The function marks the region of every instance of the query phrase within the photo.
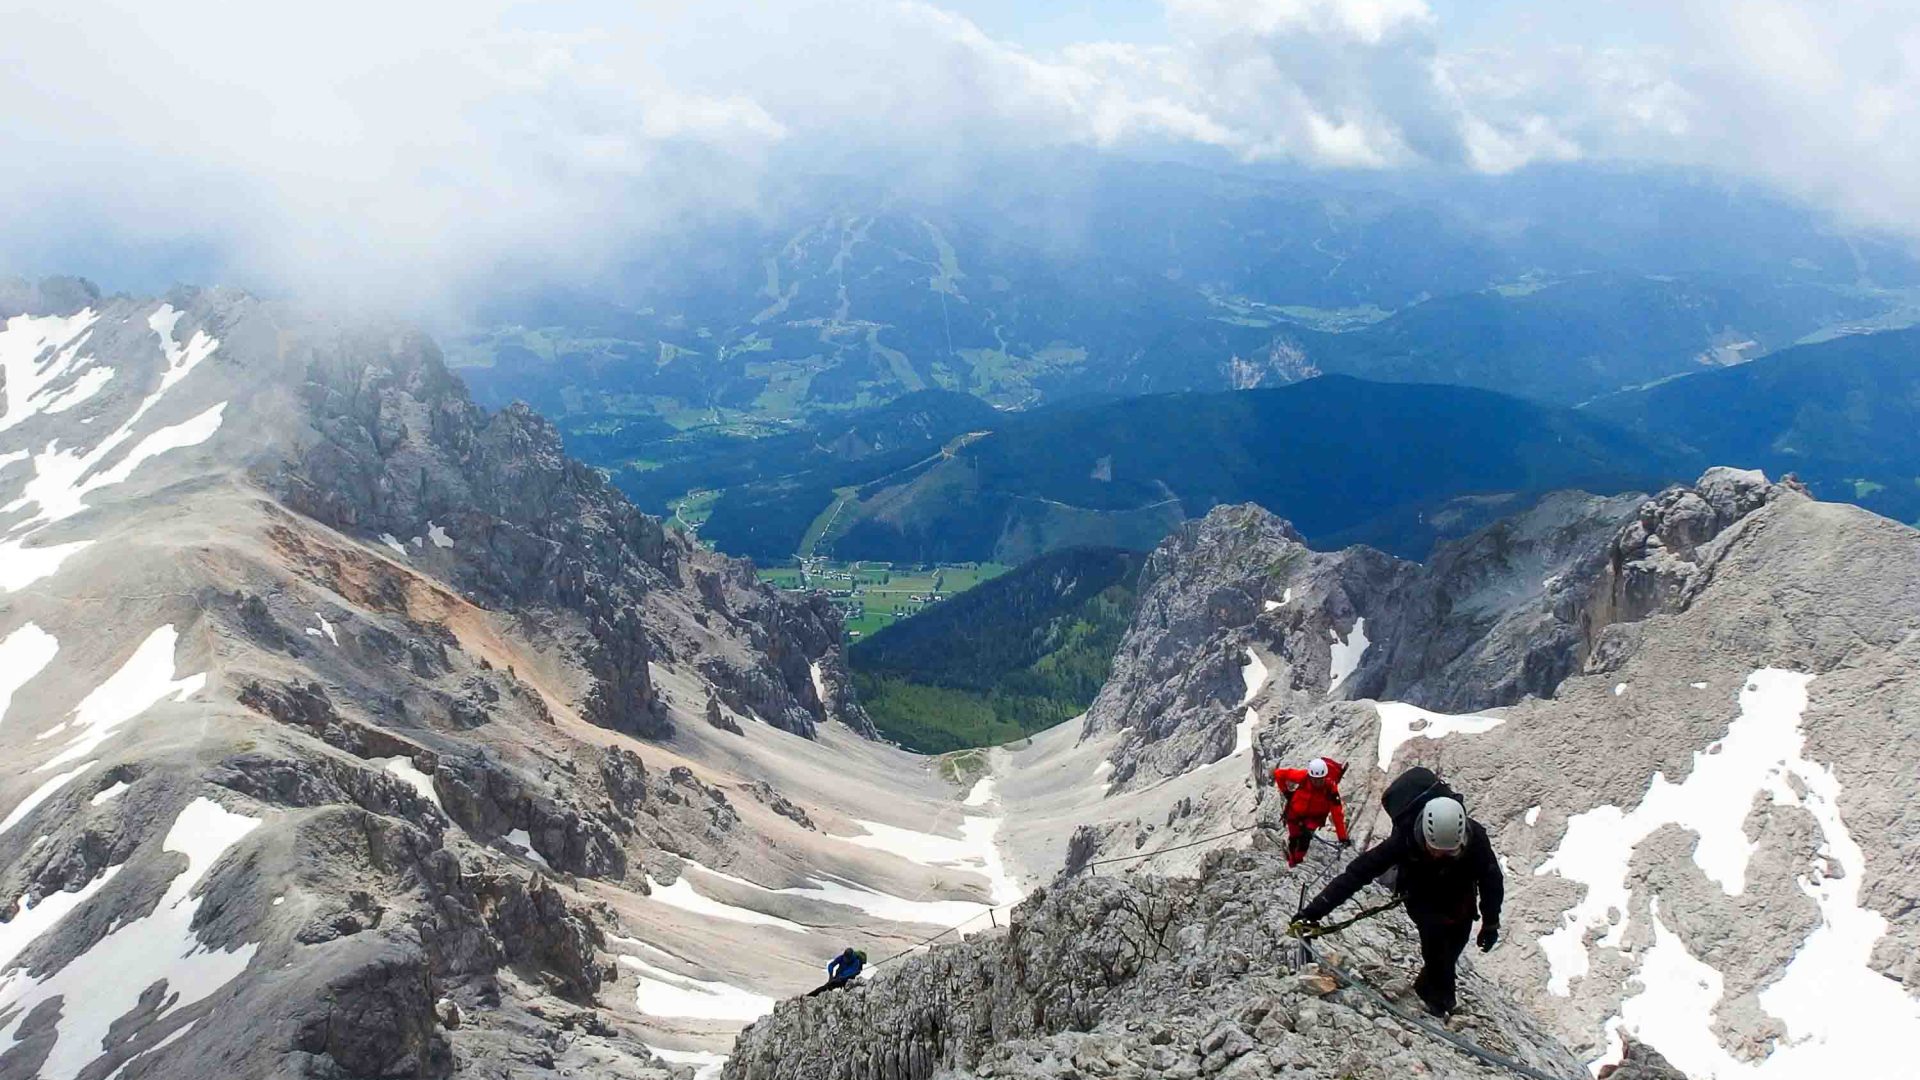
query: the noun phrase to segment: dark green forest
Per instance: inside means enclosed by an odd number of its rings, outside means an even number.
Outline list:
[[[883,734],[912,749],[932,753],[1007,742],[1066,721],[1086,709],[1105,681],[1114,654],[1132,616],[1136,596],[1134,588],[1142,555],[1118,549],[1076,548],[1052,552],[852,646],[848,657],[858,693]]]

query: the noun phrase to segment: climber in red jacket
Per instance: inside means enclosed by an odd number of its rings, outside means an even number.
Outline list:
[[[1276,768],[1272,771],[1275,783],[1286,799],[1285,818],[1289,835],[1287,858],[1289,867],[1298,865],[1306,856],[1314,834],[1331,816],[1339,842],[1344,847],[1351,847],[1351,841],[1338,785],[1346,769],[1343,764],[1326,757],[1316,757],[1303,769]]]

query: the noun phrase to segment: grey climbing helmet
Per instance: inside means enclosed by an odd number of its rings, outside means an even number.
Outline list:
[[[1435,854],[1451,856],[1457,854],[1464,848],[1467,838],[1467,816],[1463,806],[1457,799],[1442,796],[1431,799],[1422,808],[1420,816],[1420,830],[1422,839],[1427,849]]]

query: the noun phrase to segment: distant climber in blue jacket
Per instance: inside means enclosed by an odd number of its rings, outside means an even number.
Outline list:
[[[849,946],[844,952],[833,959],[827,966],[828,982],[807,995],[813,996],[843,987],[858,977],[866,964],[866,953]]]

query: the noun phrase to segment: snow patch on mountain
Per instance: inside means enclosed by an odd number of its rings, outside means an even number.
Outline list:
[[[530,836],[525,829],[515,829],[508,832],[504,838],[507,845],[517,851],[521,856],[551,872],[552,868],[546,859],[532,846]]]
[[[387,772],[403,780],[424,798],[437,807],[444,809],[429,776],[417,768],[409,757],[396,756],[385,759],[376,759],[374,763],[379,765]]]
[[[802,934],[810,933],[809,929],[792,921],[714,899],[699,892],[684,874],[671,885],[661,885],[649,876],[650,898],[664,905],[700,916],[748,925],[770,926]],[[745,880],[716,872],[690,863],[702,871],[735,883],[759,889],[763,888]]]
[[[32,470],[19,497],[0,508],[0,514],[23,513],[32,506],[33,513],[12,525],[0,539],[0,590],[16,591],[58,571],[61,564],[93,542],[88,540],[28,548],[26,543],[44,528],[82,513],[91,494],[126,482],[144,462],[170,452],[204,443],[219,430],[227,403],[218,403],[184,422],[160,428],[144,436],[111,468],[101,468],[112,454],[132,438],[139,421],[218,347],[219,342],[199,330],[185,347],[173,340],[172,331],[181,313],[164,304],[149,317],[149,324],[159,336],[166,362],[159,387],[142,401],[130,418],[90,450],[62,449],[57,439],[28,457]],[[13,368],[10,362],[7,375],[11,381]]]
[[[855,819],[868,835],[839,838],[856,845],[886,852],[925,866],[971,870],[988,878],[994,906],[1016,903],[1025,893],[1007,870],[997,843],[997,836],[1004,819],[996,816],[968,815],[960,825],[961,836],[957,839],[871,821]]]
[[[97,807],[123,794],[129,789],[130,785],[123,781],[119,781],[92,796],[89,801],[91,805]]]
[[[34,810],[97,762],[92,759],[74,768],[55,776],[43,783],[18,804],[0,823],[0,835],[4,834],[31,814]]]
[[[0,433],[39,413],[64,411],[98,391],[113,376],[112,368],[89,368],[90,357],[82,358],[79,353],[99,315],[91,307],[69,316],[12,316],[0,330]],[[63,380],[71,378],[77,380],[45,401],[38,401]]]
[[[1761,1008],[1785,1024],[1787,1034],[1759,1064],[1739,1060],[1722,1046],[1714,1031],[1714,1013],[1725,987],[1719,972],[1691,955],[1684,942],[1658,919],[1657,897],[1649,899],[1656,945],[1643,956],[1638,976],[1642,992],[1621,1002],[1618,1028],[1656,1048],[1687,1075],[1715,1080],[1784,1078],[1817,1075],[1879,1075],[1920,1038],[1920,1004],[1870,965],[1872,950],[1888,929],[1886,918],[1858,902],[1866,857],[1839,813],[1840,782],[1829,768],[1806,758],[1802,721],[1811,675],[1771,668],[1753,672],[1739,696],[1740,713],[1720,740],[1694,755],[1692,771],[1679,785],[1656,773],[1640,803],[1629,813],[1607,804],[1574,816],[1557,850],[1535,873],[1556,873],[1585,885],[1585,895],[1554,932],[1540,939],[1551,968],[1549,991],[1563,997],[1588,969],[1587,934],[1605,925],[1600,945],[1619,949],[1630,919],[1629,866],[1636,846],[1666,824],[1686,828],[1700,837],[1692,857],[1703,873],[1731,896],[1744,892],[1746,867],[1756,847],[1743,828],[1755,798],[1766,794],[1776,806],[1798,806],[1815,819],[1822,841],[1798,882],[1822,916],[1777,981],[1758,994]]]
[[[1504,722],[1504,718],[1481,715],[1453,715],[1437,713],[1399,702],[1378,702],[1375,706],[1380,722],[1378,757],[1378,768],[1387,770],[1399,748],[1416,736],[1435,740],[1454,734],[1476,734],[1491,730]]]
[[[0,972],[4,972],[17,956],[47,931],[58,925],[67,914],[77,909],[108,884],[122,868],[117,865],[107,868],[78,890],[57,892],[44,896],[36,903],[23,897],[5,921],[0,923]],[[0,993],[4,993],[5,981],[0,981]]]
[[[728,1056],[706,1051],[683,1051],[646,1044],[648,1050],[661,1059],[671,1064],[694,1066],[693,1080],[714,1080],[728,1060]]]
[[[59,650],[59,641],[33,623],[26,623],[0,641],[0,723],[4,722],[13,697],[19,690],[52,662]]]
[[[339,643],[334,626],[319,613],[315,611],[315,617],[320,625],[316,627],[309,627],[305,629],[305,634],[311,637],[324,638],[331,644],[337,647]]]
[[[782,894],[807,897],[825,903],[851,908],[870,916],[891,922],[936,926],[956,926],[979,918],[994,907],[971,901],[910,899],[852,883],[822,878],[811,878],[808,886],[777,890]]]
[[[829,699],[820,663],[815,661],[810,664],[810,677],[817,699],[824,707]]]
[[[1245,692],[1240,704],[1244,705],[1249,704],[1264,686],[1269,677],[1269,670],[1262,659],[1249,647],[1245,652],[1246,663],[1241,669]]]
[[[52,1026],[56,1040],[38,1074],[44,1080],[73,1080],[104,1054],[115,1023],[137,1008],[148,989],[164,980],[167,992],[144,1022],[156,1023],[169,1013],[204,1000],[246,969],[257,947],[251,943],[220,951],[203,946],[192,926],[204,899],[191,894],[223,854],[260,824],[260,820],[231,812],[203,796],[184,807],[163,840],[163,850],[186,855],[188,867],[175,877],[149,915],[122,924],[75,959],[41,980],[17,970],[0,982],[0,1011],[13,1017],[0,1031],[0,1041],[17,1041],[20,1023],[44,1002],[60,997],[60,1011]]]
[[[1371,643],[1365,634],[1365,617],[1356,617],[1352,631],[1347,637],[1341,638],[1329,627],[1329,634],[1332,639],[1330,646],[1330,678],[1328,693],[1332,694],[1358,666]]]
[[[674,974],[630,955],[622,955],[617,958],[619,963],[639,973],[639,985],[636,991],[636,1007],[644,1014],[660,1017],[691,1018],[748,1023],[772,1011],[776,1000],[723,982],[701,980]]]
[[[92,754],[126,723],[167,698],[180,701],[204,688],[206,677],[203,672],[176,679],[174,656],[179,635],[171,624],[154,630],[126,662],[79,703],[67,728],[77,733],[57,754],[34,770],[40,773]]]

